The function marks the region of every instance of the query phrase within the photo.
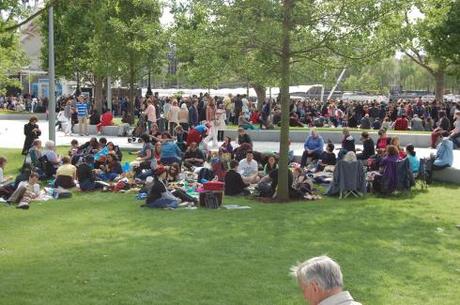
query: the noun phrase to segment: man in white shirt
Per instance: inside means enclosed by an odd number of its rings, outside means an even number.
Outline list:
[[[259,182],[260,178],[258,174],[258,163],[253,158],[253,152],[249,150],[246,154],[246,158],[241,160],[239,163],[238,170],[239,173],[242,177],[243,181],[247,184],[255,184]]]
[[[29,177],[28,181],[24,181],[20,182],[17,188],[7,201],[10,203],[18,203],[17,208],[22,209],[28,209],[31,201],[36,198],[40,195],[40,191],[39,178],[38,173],[32,172]]]
[[[291,268],[292,274],[296,278],[305,298],[310,305],[361,305],[360,303],[356,302],[348,291],[343,291],[343,276],[339,265],[333,260],[326,256],[322,256],[312,258],[298,265]]]

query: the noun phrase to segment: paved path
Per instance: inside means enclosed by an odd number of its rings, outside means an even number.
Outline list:
[[[24,139],[23,130],[23,126],[28,121],[14,120],[0,120],[0,148],[22,148]],[[70,141],[75,138],[81,143],[88,141],[90,137],[84,137],[77,136],[67,137],[61,132],[57,132],[56,137],[56,145],[70,145]],[[279,142],[255,142],[254,145],[255,150],[263,152],[273,151],[272,152],[278,151],[279,147]],[[127,138],[121,137],[106,137],[106,138],[122,148],[140,148],[141,144],[132,144],[128,143]],[[416,148],[417,154],[421,157],[428,157],[435,150],[428,148]],[[301,155],[303,151],[303,143],[292,143],[290,148],[294,150],[295,155]],[[47,122],[39,122],[40,129],[42,130],[42,139],[48,139],[48,126]],[[454,150],[454,167],[460,170],[460,150]],[[336,145],[338,148],[340,145]]]

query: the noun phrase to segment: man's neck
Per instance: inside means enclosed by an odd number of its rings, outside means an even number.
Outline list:
[[[342,288],[337,288],[329,290],[328,290],[323,293],[323,295],[318,302],[318,303],[311,305],[317,305],[321,303],[323,301],[330,297],[342,292],[343,291]]]

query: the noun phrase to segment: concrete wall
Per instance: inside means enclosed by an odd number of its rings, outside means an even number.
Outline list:
[[[45,113],[15,113],[11,112],[13,113],[4,114],[0,114],[0,120],[22,120],[27,121],[31,118],[29,117],[35,116],[40,120],[46,120],[47,122],[47,114]]]
[[[415,147],[430,147],[431,143],[430,134],[407,134],[393,133],[389,132],[388,137],[394,137],[396,136],[400,138],[401,146],[405,146],[412,143]],[[251,137],[253,141],[276,142],[280,142],[280,134],[279,130],[248,130],[247,132]],[[343,135],[340,129],[336,131],[320,131],[320,135],[324,138],[325,141],[331,140],[333,144],[337,144],[341,143]],[[290,131],[290,136],[291,142],[304,142],[310,131],[306,129],[305,131],[295,130]],[[234,140],[237,136],[237,130],[226,130],[225,135],[229,136]],[[351,132],[351,133],[355,139],[356,144],[360,144],[360,140],[361,132]],[[375,142],[378,138],[377,132],[369,132]]]

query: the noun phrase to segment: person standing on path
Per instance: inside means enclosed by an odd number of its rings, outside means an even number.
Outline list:
[[[31,147],[34,140],[38,139],[41,134],[41,132],[37,123],[38,121],[37,117],[33,116],[32,116],[27,124],[24,125],[24,131],[25,139],[22,152],[22,155],[27,155],[28,152]]]
[[[84,97],[79,95],[78,100],[78,101],[76,105],[76,109],[78,118],[79,128],[79,134],[80,136],[85,135],[89,135],[88,130],[88,107],[86,102],[85,104]]]

